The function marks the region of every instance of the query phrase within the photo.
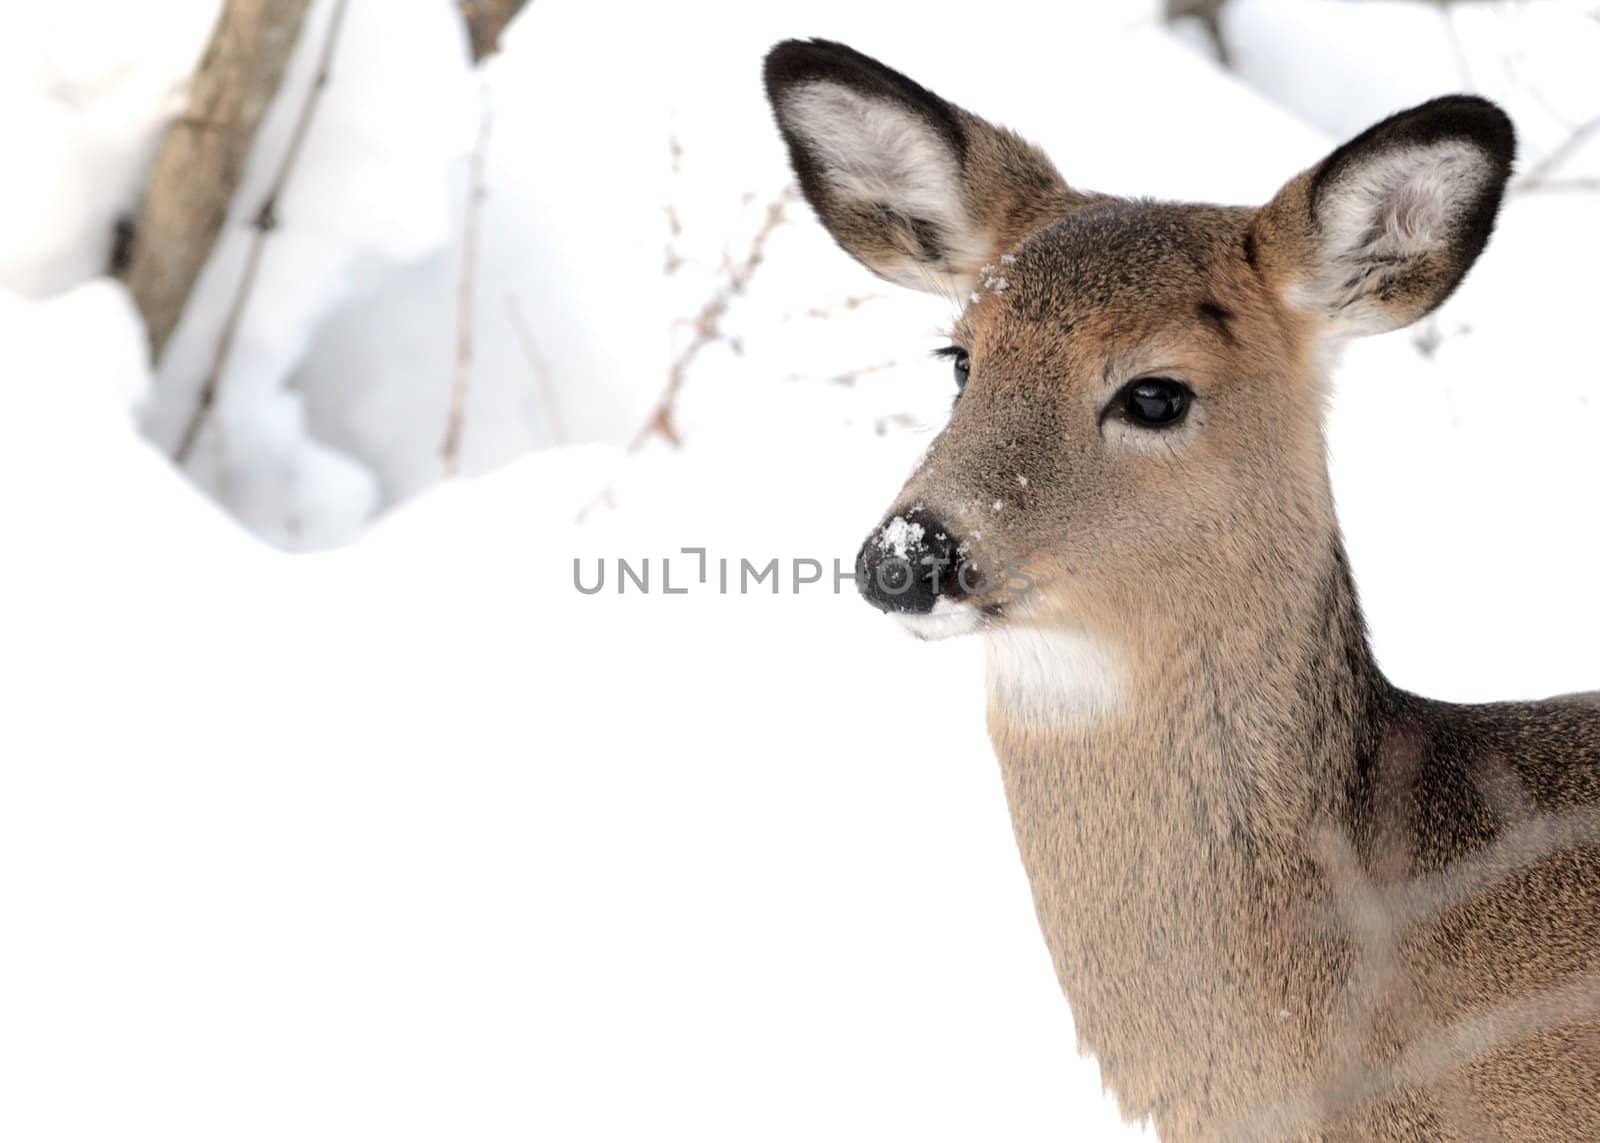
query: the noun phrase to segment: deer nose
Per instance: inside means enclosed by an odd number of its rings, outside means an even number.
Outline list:
[[[937,598],[962,595],[958,574],[959,546],[946,527],[920,506],[892,517],[872,532],[860,550],[856,563],[856,584],[864,599],[884,612],[925,613],[932,611]]]

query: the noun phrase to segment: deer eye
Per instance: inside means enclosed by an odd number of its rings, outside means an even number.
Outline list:
[[[970,373],[970,360],[968,352],[958,346],[948,346],[935,351],[936,356],[951,358],[953,371],[958,393],[963,391],[968,381]]]
[[[1173,427],[1183,420],[1192,402],[1193,392],[1181,382],[1168,378],[1143,378],[1129,383],[1113,399],[1106,412],[1119,415],[1130,424],[1146,428],[1161,429]]]

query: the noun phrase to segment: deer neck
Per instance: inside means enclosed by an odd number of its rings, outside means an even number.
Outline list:
[[[1138,632],[1133,647],[1110,645],[1077,631],[999,633],[988,640],[989,721],[1020,849],[1058,975],[1072,1005],[1081,1045],[1099,1057],[1108,1083],[1131,1114],[1208,1115],[1288,1082],[1318,1023],[1316,987],[1331,976],[1327,966],[1287,962],[1309,944],[1269,939],[1301,915],[1315,887],[1313,826],[1347,812],[1348,792],[1380,731],[1386,686],[1372,661],[1341,541],[1333,534],[1321,568],[1302,568],[1279,589],[1256,582],[1231,605],[1209,607],[1163,630]],[[1060,697],[1052,708],[1048,683],[1053,670]]]

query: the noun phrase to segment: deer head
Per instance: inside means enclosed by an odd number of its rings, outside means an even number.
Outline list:
[[[1490,102],[1462,95],[1433,100],[1382,122],[1292,179],[1262,208],[1164,203],[1105,196],[1071,187],[1039,150],[848,47],[824,41],[785,41],[766,57],[766,89],[802,191],[843,250],[886,280],[945,295],[958,310],[946,347],[959,392],[948,424],[860,552],[857,583],[866,599],[926,637],[983,630],[1017,653],[1015,705],[1038,701],[1026,684],[1029,661],[1072,657],[1080,706],[1117,703],[1130,664],[1177,640],[1233,641],[1246,654],[1314,617],[1321,572],[1340,556],[1322,438],[1323,372],[1329,349],[1347,337],[1391,330],[1419,319],[1449,296],[1487,243],[1511,166],[1515,139],[1508,118]]]

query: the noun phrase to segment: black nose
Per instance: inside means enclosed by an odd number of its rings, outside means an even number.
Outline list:
[[[889,519],[871,533],[861,548],[856,565],[857,590],[874,606],[886,612],[928,613],[939,597],[954,597],[963,593],[958,577],[959,545],[942,523],[919,506]]]

